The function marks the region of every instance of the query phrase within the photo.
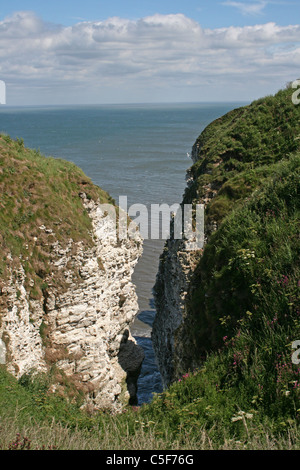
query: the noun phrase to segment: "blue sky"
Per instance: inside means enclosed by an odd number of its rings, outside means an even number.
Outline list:
[[[200,23],[203,27],[214,28],[233,26],[255,25],[259,22],[275,22],[281,25],[295,24],[295,19],[300,16],[300,0],[283,0],[265,1],[255,0],[251,1],[245,0],[236,1],[222,0],[105,0],[53,0],[49,2],[38,0],[11,0],[7,2],[2,2],[0,9],[1,18],[19,10],[30,10],[34,11],[45,20],[66,25],[71,25],[81,20],[93,21],[107,19],[108,17],[119,16],[123,18],[134,19],[159,13],[166,15],[172,13],[182,13]]]
[[[0,79],[6,82],[7,104],[69,104],[183,101],[248,101],[276,91],[290,81],[299,77],[300,55],[300,0],[143,0],[53,0],[49,2],[33,0],[12,0],[0,3]]]

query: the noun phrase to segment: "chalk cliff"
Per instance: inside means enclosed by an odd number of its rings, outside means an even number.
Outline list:
[[[115,220],[104,209],[99,199],[93,198],[86,192],[94,189],[90,181],[80,173],[80,183],[72,195],[79,207],[91,222],[86,241],[56,234],[62,223],[53,223],[53,217],[44,222],[41,215],[31,227],[35,234],[22,240],[23,252],[18,257],[12,253],[5,239],[5,228],[0,239],[5,247],[5,266],[2,270],[0,297],[0,363],[5,364],[7,370],[19,378],[33,372],[49,372],[55,367],[58,379],[52,384],[52,390],[58,391],[63,388],[61,376],[65,376],[84,396],[84,405],[92,409],[104,409],[118,410],[127,402],[135,403],[137,378],[144,356],[142,348],[138,346],[130,333],[130,327],[138,311],[137,296],[131,278],[135,266],[142,252],[142,241],[137,232],[135,239],[119,240],[116,236]],[[35,253],[42,246],[48,256],[33,269]],[[11,191],[10,197],[17,198],[2,171],[2,193]],[[16,144],[3,142],[2,157],[7,159]],[[24,189],[26,186],[26,172],[17,171],[19,162],[16,161],[17,177],[22,179]],[[32,191],[31,199],[35,190],[35,208],[43,196],[38,197],[36,186]],[[35,155],[34,163],[39,166],[44,157]],[[38,283],[39,278],[43,278],[39,288],[32,296],[32,291]],[[18,150],[23,166],[25,149]],[[76,225],[76,214],[70,214],[71,222]],[[4,218],[7,205],[3,200],[2,214]],[[57,216],[55,220],[59,220],[60,208],[56,206]],[[64,194],[61,194],[61,203],[64,204]]]

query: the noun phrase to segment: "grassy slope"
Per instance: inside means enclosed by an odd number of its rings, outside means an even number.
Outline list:
[[[14,141],[8,136],[0,135],[0,246],[1,250],[0,261],[0,274],[2,281],[6,279],[10,270],[17,268],[21,258],[27,277],[27,289],[33,299],[40,297],[45,280],[50,271],[49,259],[50,255],[50,244],[57,240],[64,247],[71,238],[74,242],[81,241],[87,246],[91,246],[93,242],[90,236],[91,221],[82,204],[79,193],[84,192],[91,198],[104,202],[112,202],[109,195],[93,184],[77,166],[62,159],[46,158],[36,151],[25,148],[21,139]],[[47,232],[38,228],[43,225],[47,228]],[[31,286],[32,279],[36,285]],[[11,254],[12,260],[7,256]]]
[[[191,426],[208,428],[215,426],[217,434],[226,428],[230,434],[245,431],[245,414],[237,414],[243,410],[258,427],[267,421],[277,433],[292,424],[298,424],[300,417],[300,367],[292,362],[292,342],[300,338],[299,274],[299,193],[300,159],[299,146],[300,124],[300,108],[291,104],[291,90],[284,90],[274,96],[259,100],[246,107],[231,112],[211,124],[201,135],[194,146],[198,149],[198,160],[191,169],[195,182],[187,189],[184,202],[201,201],[208,184],[217,192],[206,210],[206,222],[217,221],[218,230],[211,235],[191,281],[187,305],[186,319],[178,335],[188,338],[186,350],[182,347],[186,367],[181,373],[187,372],[191,363],[198,362],[200,371],[190,371],[185,388],[180,384],[172,385],[162,398],[156,399],[151,408],[159,410],[161,420],[169,409],[175,423],[180,426],[180,414],[174,415],[171,410],[189,410]]]
[[[198,149],[198,160],[193,166],[194,183],[187,191],[185,197],[188,201],[201,200],[203,188],[208,182],[217,192],[206,209],[206,222],[208,226],[213,219],[219,228],[209,240],[192,279],[187,308],[191,331],[195,332],[194,342],[197,354],[220,347],[222,336],[229,336],[236,325],[249,312],[257,314],[253,316],[272,315],[271,321],[277,314],[286,315],[294,304],[299,273],[298,256],[299,204],[298,200],[299,168],[300,107],[292,104],[290,89],[277,92],[275,96],[254,101],[251,105],[234,110],[209,125],[194,144]],[[286,275],[288,280],[284,293],[279,287]]]
[[[300,366],[292,363],[292,341],[300,339],[299,279],[299,193],[300,153],[277,165],[277,173],[266,182],[263,189],[253,194],[248,201],[229,215],[208,243],[194,276],[189,306],[189,316],[186,329],[194,342],[193,359],[198,356],[199,370],[189,371],[187,376],[171,386],[169,391],[154,401],[150,408],[162,421],[169,412],[173,420],[172,427],[179,426],[185,419],[195,431],[203,425],[207,429],[216,428],[211,433],[218,435],[226,429],[230,439],[236,434],[247,436],[242,410],[249,416],[249,426],[255,426],[258,433],[268,424],[276,434],[300,422]],[[205,353],[207,358],[201,360]]]
[[[212,220],[220,224],[225,216],[229,214],[236,203],[242,201],[263,183],[266,178],[276,171],[272,165],[285,158],[291,153],[300,148],[299,134],[300,130],[300,107],[292,104],[291,97],[291,90],[281,90],[276,95],[257,100],[248,106],[235,109],[213,122],[203,131],[194,144],[194,151],[197,155],[197,161],[190,169],[195,182],[186,190],[184,202],[199,201],[204,195],[208,184],[211,190],[217,191],[216,195],[209,205],[206,212],[206,222],[208,226]]]
[[[29,437],[35,436],[34,429],[28,422],[30,415],[40,423],[53,416],[69,427],[61,429],[49,438],[49,426],[35,438],[37,445],[56,445],[60,448],[154,449],[241,448],[259,449],[280,448],[300,448],[299,417],[300,367],[291,362],[291,342],[300,338],[300,322],[297,292],[299,275],[299,161],[298,144],[300,108],[291,104],[289,89],[230,113],[210,125],[199,138],[199,159],[192,169],[196,183],[186,191],[185,201],[201,200],[204,184],[219,190],[206,214],[218,223],[219,229],[209,240],[195,273],[189,298],[187,330],[192,337],[194,346],[193,354],[206,357],[197,370],[188,371],[188,359],[185,373],[163,393],[154,397],[152,403],[136,411],[130,409],[119,417],[111,417],[101,413],[94,417],[85,416],[76,408],[76,404],[53,405],[53,400],[63,400],[46,394],[40,385],[32,385],[30,380],[12,384],[14,400],[10,400],[7,393],[8,378],[4,370],[0,371],[0,401],[4,400],[7,406],[0,409],[2,418],[14,415],[17,399],[23,404],[24,392],[29,402],[14,421],[13,431],[22,429]],[[3,430],[1,439],[8,447],[12,434]],[[77,421],[79,430],[73,427]]]

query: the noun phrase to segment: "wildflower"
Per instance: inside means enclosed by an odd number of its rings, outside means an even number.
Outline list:
[[[243,411],[239,411],[237,416],[233,416],[231,419],[232,422],[234,422],[245,419],[245,418],[250,419],[254,418],[252,413],[247,413]]]
[[[234,422],[238,421],[243,419],[242,416],[235,416],[231,418],[231,421]]]

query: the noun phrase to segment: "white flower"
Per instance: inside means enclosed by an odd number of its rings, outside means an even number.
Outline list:
[[[242,416],[234,416],[236,417],[232,417],[231,420],[233,422],[235,422],[243,419]]]

